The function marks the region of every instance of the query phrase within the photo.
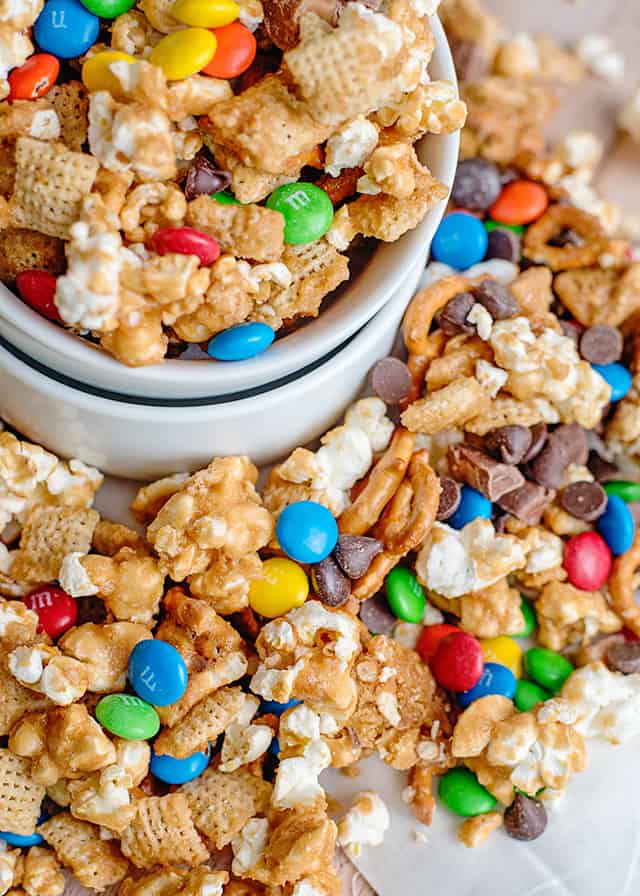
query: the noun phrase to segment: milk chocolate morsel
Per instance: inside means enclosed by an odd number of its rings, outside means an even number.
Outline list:
[[[525,481],[522,486],[505,495],[497,502],[499,507],[526,524],[531,526],[538,525],[545,509],[555,496],[555,492],[535,483]]]
[[[296,46],[300,40],[299,27],[300,17],[305,13],[314,13],[333,26],[337,24],[339,13],[344,5],[336,0],[270,0],[263,4],[264,12],[264,25],[271,40],[279,49],[286,51]]]
[[[485,448],[493,455],[500,457],[503,463],[512,464],[518,464],[522,462],[530,449],[532,441],[531,430],[527,427],[516,425],[507,425],[490,431],[485,438]]]
[[[481,492],[492,502],[497,501],[504,495],[523,485],[525,480],[519,470],[514,466],[500,463],[489,456],[465,444],[451,445],[448,451],[449,467],[453,477],[466,483]]]
[[[351,579],[358,579],[366,573],[374,557],[381,553],[384,547],[383,543],[379,540],[371,537],[344,534],[339,536],[333,555],[343,572]]]

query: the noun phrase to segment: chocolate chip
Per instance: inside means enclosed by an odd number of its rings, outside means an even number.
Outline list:
[[[599,518],[607,507],[607,496],[601,485],[597,482],[579,481],[569,485],[560,492],[559,501],[562,508],[568,513],[577,519],[590,522]]]
[[[540,485],[530,482],[525,482],[522,486],[506,494],[497,502],[499,507],[528,525],[537,526],[545,509],[555,496],[555,492]]]
[[[449,468],[452,475],[457,479],[466,483],[481,492],[491,501],[496,501],[504,495],[524,484],[524,478],[517,467],[501,463],[487,455],[465,444],[451,445],[448,451]]]
[[[208,195],[219,192],[229,186],[231,182],[231,175],[228,171],[216,168],[214,164],[203,154],[197,154],[193,160],[188,170],[185,185],[185,198],[190,201],[204,194]]]
[[[566,338],[570,338],[575,343],[576,347],[578,346],[583,330],[581,326],[572,320],[559,319],[559,323],[563,334]]]
[[[548,436],[547,427],[543,422],[530,427],[531,439],[531,445],[525,456],[523,457],[522,462],[526,463],[534,459],[540,452],[546,443]]]
[[[351,579],[356,580],[366,573],[372,561],[383,550],[384,544],[377,539],[365,536],[349,535],[338,536],[338,541],[333,553],[335,559],[344,573]]]
[[[496,201],[502,189],[499,172],[497,166],[490,162],[480,158],[470,158],[460,162],[457,169],[451,195],[453,203],[457,206],[475,211],[485,211]]]
[[[611,647],[607,653],[607,659],[610,666],[614,671],[618,671],[625,675],[640,673],[640,642],[636,641],[616,644]]]
[[[591,640],[581,646],[575,656],[575,661],[574,665],[581,667],[594,662],[606,662],[609,650],[616,644],[626,643],[624,636],[621,632],[597,635]]]
[[[449,34],[448,40],[457,75],[460,81],[473,81],[481,79],[490,71],[490,59],[480,44],[476,42],[459,38]]]
[[[562,483],[565,471],[568,465],[567,455],[562,440],[554,438],[555,433],[550,435],[542,450],[528,466],[528,472],[533,480],[546,488],[557,489]]]
[[[497,258],[517,263],[521,256],[522,239],[519,235],[508,229],[496,228],[488,234],[487,251],[485,257],[486,259]]]
[[[443,521],[451,517],[458,507],[461,499],[461,488],[458,482],[449,477],[440,477],[441,492],[436,516],[436,520]]]
[[[607,325],[598,325],[585,330],[580,340],[580,354],[587,362],[595,364],[609,364],[618,361],[622,355],[623,345],[623,337],[619,330]]]
[[[518,425],[507,425],[491,431],[486,436],[484,441],[486,450],[498,457],[506,464],[518,464],[522,462],[530,449],[532,440],[531,429]]]
[[[512,838],[523,841],[531,841],[536,839],[544,833],[548,822],[547,813],[543,804],[538,800],[518,792],[513,802],[504,812],[504,824],[506,832]]]
[[[387,404],[399,404],[410,394],[412,387],[412,379],[411,374],[406,364],[398,358],[388,357],[377,362],[373,368],[371,380],[373,391]]]
[[[502,320],[517,316],[519,309],[518,304],[509,289],[497,280],[491,279],[485,279],[472,291],[476,301],[485,307],[494,320]]]
[[[77,616],[76,625],[79,626],[88,623],[101,624],[105,622],[107,617],[106,607],[101,599],[97,597],[92,596],[90,597],[80,597],[76,599]]]
[[[558,248],[564,248],[568,246],[579,246],[583,244],[583,241],[580,235],[572,228],[566,228],[562,230],[548,241],[548,245]]]
[[[349,598],[351,591],[350,581],[333,558],[329,556],[311,567],[311,576],[312,584],[316,594],[323,604],[333,607],[342,606]]]
[[[447,336],[453,336],[463,333],[475,333],[475,327],[466,320],[467,316],[475,303],[475,297],[470,293],[464,292],[458,294],[448,301],[438,316],[438,322],[440,327]]]
[[[270,0],[264,7],[264,24],[271,41],[280,49],[286,51],[297,45],[300,39],[299,30],[299,21],[303,13],[308,12],[314,13],[335,27],[337,23],[338,11],[344,4],[339,3],[335,0]]]
[[[572,464],[584,466],[588,461],[589,445],[586,430],[577,423],[559,425],[553,432],[554,439],[560,441],[565,451],[567,459],[567,465]]]
[[[594,478],[599,482],[606,482],[614,480],[620,477],[620,471],[617,465],[600,456],[597,452],[592,450],[589,454],[587,465]]]
[[[372,634],[390,635],[397,622],[397,618],[390,612],[385,597],[379,594],[360,603],[359,616],[363,623]]]

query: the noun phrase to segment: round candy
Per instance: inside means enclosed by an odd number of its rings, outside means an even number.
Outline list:
[[[465,691],[470,689],[481,679],[484,663],[481,646],[477,639],[468,633],[458,631],[443,638],[436,649],[431,665],[434,676],[440,685],[452,691]]]
[[[290,610],[303,604],[307,598],[309,590],[308,578],[305,572],[298,564],[287,558],[274,557],[268,559],[263,563],[261,577],[251,581],[249,592],[249,602],[252,609],[259,614],[268,618],[274,618],[283,615]]]
[[[97,719],[103,727],[113,734],[124,739],[137,740],[146,740],[152,738],[158,733],[160,726],[160,720],[156,711],[153,707],[139,697],[126,694],[111,694],[100,699],[96,706],[95,713]]]
[[[213,197],[218,204],[229,205],[239,205],[241,204],[231,192],[230,190],[225,189],[215,193]]]
[[[477,518],[490,519],[492,515],[492,503],[480,492],[468,485],[463,485],[461,489],[460,502],[457,509],[447,520],[447,524],[452,527],[459,530]]]
[[[0,834],[0,840],[4,841],[11,846],[21,848],[26,848],[38,845],[44,842],[44,838],[36,832],[29,835],[21,835],[6,831],[2,831]]]
[[[275,338],[275,331],[266,324],[259,322],[252,322],[235,325],[219,333],[209,342],[207,350],[209,355],[217,360],[224,361],[239,361],[248,359],[262,353],[271,345]]]
[[[257,44],[254,36],[241,22],[234,22],[223,27],[216,28],[214,33],[217,41],[217,47],[215,55],[209,64],[203,68],[202,73],[213,77],[225,79],[237,77],[247,70],[253,62],[256,54]]]
[[[625,397],[631,388],[632,382],[632,377],[630,371],[618,361],[610,364],[591,364],[592,368],[608,383],[611,388],[611,402],[616,402]]]
[[[490,233],[497,229],[507,229],[518,235],[522,235],[524,233],[525,229],[523,225],[513,224],[509,224],[502,222],[498,222],[491,219],[485,219],[484,225],[488,233]]]
[[[12,70],[8,77],[8,81],[10,89],[9,100],[32,100],[44,96],[54,85],[57,79],[60,67],[59,61],[56,57],[46,53],[39,53],[33,55],[22,65]]]
[[[527,675],[543,687],[552,692],[556,692],[561,689],[565,681],[573,673],[573,667],[569,661],[558,653],[547,648],[535,647],[527,651],[524,658],[524,664]]]
[[[473,216],[462,212],[453,212],[445,216],[434,236],[431,248],[432,255],[436,260],[459,270],[464,270],[483,260],[487,251],[488,239],[487,232],[482,222]]]
[[[215,239],[200,231],[190,227],[165,227],[156,231],[151,238],[151,246],[154,252],[160,255],[172,253],[197,256],[202,266],[210,266],[216,261],[220,254],[220,248]]]
[[[68,59],[81,56],[96,42],[100,25],[99,18],[90,12],[77,0],[48,0],[34,25],[34,38],[41,50],[62,59]]]
[[[429,664],[433,658],[441,640],[449,635],[459,631],[458,627],[445,623],[426,626],[423,629],[416,644],[416,650],[423,662]]]
[[[261,700],[259,711],[260,715],[269,714],[273,714],[279,717],[288,710],[302,703],[302,700],[292,699],[285,703],[279,703],[275,701],[265,700]]]
[[[179,651],[169,643],[161,640],[149,639],[138,642],[130,654],[128,666],[128,678],[133,688],[142,699],[155,706],[165,706],[176,702],[182,697],[187,687],[188,675],[186,665]]]
[[[514,702],[518,710],[522,712],[528,712],[537,704],[545,701],[551,697],[551,693],[533,682],[525,680],[519,680],[517,684],[514,698]]]
[[[49,320],[60,323],[61,318],[58,310],[54,302],[57,281],[56,277],[48,272],[40,270],[30,270],[19,273],[16,278],[16,283],[21,299],[38,313]]]
[[[285,244],[304,244],[320,239],[329,229],[332,223],[334,212],[332,203],[325,191],[313,184],[298,182],[278,187],[270,196],[266,203],[267,208],[280,212],[285,219],[284,240]]]
[[[627,503],[617,495],[608,495],[605,512],[598,518],[596,525],[598,531],[605,541],[609,549],[614,556],[626,553],[632,546],[635,534],[635,525],[633,517]]]
[[[112,50],[104,50],[93,55],[83,63],[81,74],[82,81],[89,92],[107,91],[116,97],[122,96],[123,92],[120,82],[109,68],[115,61],[133,65],[135,58],[126,53]]]
[[[456,694],[460,706],[465,708],[475,701],[483,697],[498,694],[513,700],[516,689],[517,681],[511,670],[504,666],[494,663],[486,663],[481,678],[471,689]]]
[[[476,211],[484,211],[495,202],[501,191],[501,182],[499,170],[495,164],[480,158],[470,158],[460,162],[457,169],[451,195],[452,202],[458,206]]]
[[[510,637],[516,637],[520,638],[529,637],[533,634],[537,626],[537,621],[535,612],[530,602],[525,598],[521,596],[521,610],[524,621],[524,626],[520,631],[516,632],[510,633]]]
[[[189,27],[166,35],[158,42],[149,55],[149,62],[160,67],[168,80],[182,80],[201,71],[212,59],[216,50],[216,38],[212,32],[203,28]]]
[[[438,796],[448,809],[458,815],[465,817],[472,817],[489,813],[495,806],[497,801],[478,781],[475,775],[467,767],[459,766],[448,771],[439,779],[438,790]]]
[[[594,591],[600,589],[608,580],[612,564],[612,556],[611,551],[606,542],[598,532],[589,531],[574,536],[565,544],[563,564],[571,584],[585,591]]]
[[[82,0],[84,6],[91,12],[103,19],[114,19],[128,11],[134,4],[136,0]]]
[[[31,609],[37,613],[41,627],[53,639],[57,638],[75,624],[77,617],[77,605],[75,600],[62,589],[55,587],[48,587],[35,590],[23,598],[23,602]]]
[[[628,502],[640,502],[640,482],[620,480],[613,480],[603,484],[603,488],[608,496],[613,495],[617,496]]]
[[[336,545],[338,537],[338,529],[335,519],[328,509],[319,503],[310,501],[299,501],[287,506],[279,516],[276,528],[277,539],[282,550],[292,559],[302,563],[317,563],[330,554]]]
[[[547,209],[549,202],[547,191],[539,184],[531,181],[521,180],[515,180],[505,186],[500,195],[489,211],[492,219],[501,224],[510,224],[523,225],[531,223],[540,217]]]
[[[423,621],[425,606],[425,596],[422,587],[413,573],[404,567],[395,567],[387,576],[385,582],[385,589],[389,606],[391,610],[397,618],[410,623],[419,623]]]
[[[485,662],[489,662],[501,664],[509,669],[517,679],[520,678],[522,671],[522,649],[516,641],[507,636],[499,636],[491,639],[481,639],[480,643]]]
[[[237,3],[232,0],[176,0],[170,11],[173,17],[184,24],[204,28],[219,28],[235,21],[238,17],[240,9]]]
[[[208,766],[210,759],[210,751],[197,752],[183,759],[178,759],[172,756],[151,752],[150,771],[158,779],[166,783],[174,785],[181,785],[198,777]]]

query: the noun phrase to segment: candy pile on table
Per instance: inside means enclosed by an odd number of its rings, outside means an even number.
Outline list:
[[[439,0],[307,3],[298,0],[139,0],[21,0],[0,17],[0,124],[0,276],[37,312],[93,340],[122,363],[133,366],[154,364],[198,344],[219,361],[242,360],[265,350],[282,327],[318,315],[323,299],[349,278],[349,251],[368,237],[391,243],[416,226],[447,191],[420,162],[413,145],[426,134],[450,133],[462,127],[466,111],[451,83],[430,80],[427,69],[435,44],[428,20]]]

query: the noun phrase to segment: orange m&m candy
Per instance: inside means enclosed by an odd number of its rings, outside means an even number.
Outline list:
[[[239,76],[251,66],[256,54],[256,40],[253,34],[242,24],[236,21],[228,25],[213,29],[217,42],[217,48],[213,58],[207,66],[202,69],[202,73],[218,78],[231,78]]]
[[[8,81],[10,89],[9,100],[33,100],[43,96],[53,87],[58,77],[60,66],[59,61],[55,56],[45,53],[33,54],[23,65],[12,70],[8,77]]]
[[[547,210],[549,199],[546,190],[539,184],[531,181],[517,180],[506,185],[496,201],[489,210],[489,214],[492,219],[500,223],[512,225],[523,225],[531,223],[539,218]]]

